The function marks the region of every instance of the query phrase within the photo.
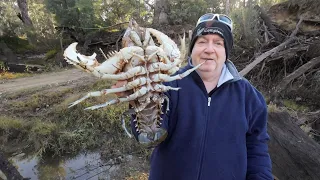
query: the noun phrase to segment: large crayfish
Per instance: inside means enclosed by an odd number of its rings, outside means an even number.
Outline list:
[[[95,53],[91,56],[86,56],[78,53],[76,49],[77,43],[73,43],[65,49],[64,56],[67,62],[100,78],[118,80],[127,80],[128,83],[122,87],[91,92],[82,98],[72,103],[70,107],[75,105],[90,97],[96,96],[100,96],[113,93],[128,91],[133,93],[126,97],[120,97],[99,105],[86,108],[92,110],[121,102],[131,101],[135,116],[134,123],[138,136],[138,142],[145,144],[149,144],[158,143],[164,140],[167,135],[167,131],[161,128],[162,114],[162,105],[166,100],[169,105],[169,99],[162,93],[171,90],[179,90],[179,88],[175,88],[163,85],[162,82],[167,82],[183,78],[199,67],[199,65],[181,74],[170,76],[177,72],[183,60],[184,56],[180,52],[175,42],[166,35],[159,31],[151,28],[145,28],[139,27],[135,21],[131,20],[127,29],[122,39],[122,44],[123,48],[118,52],[112,52],[108,54],[107,60],[100,64],[96,59]],[[182,52],[186,53],[185,42],[185,36],[181,40]],[[163,109],[168,110],[168,107]],[[158,47],[156,44],[160,44]]]

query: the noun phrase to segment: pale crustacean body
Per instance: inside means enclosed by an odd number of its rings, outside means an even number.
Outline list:
[[[122,80],[126,80],[128,83],[122,87],[110,89],[106,89],[94,92],[90,92],[82,98],[72,103],[70,107],[75,105],[90,97],[102,96],[107,94],[127,91],[131,93],[129,96],[116,98],[102,104],[86,108],[91,110],[122,102],[126,102],[131,101],[132,109],[129,109],[130,114],[134,114],[134,123],[138,136],[138,142],[145,144],[155,144],[164,140],[167,135],[167,130],[160,128],[162,121],[161,115],[170,108],[168,107],[161,107],[166,100],[169,105],[169,98],[164,95],[164,92],[171,90],[179,90],[179,88],[175,88],[163,85],[162,82],[167,82],[183,78],[198,68],[201,64],[183,73],[172,76],[178,71],[179,67],[183,61],[184,55],[186,51],[185,44],[185,38],[181,38],[181,53],[175,42],[166,35],[159,31],[151,28],[145,28],[139,27],[135,21],[131,20],[127,29],[122,39],[122,44],[123,48],[118,52],[112,52],[108,54],[106,61],[100,64],[96,59],[95,53],[91,56],[86,56],[77,52],[76,47],[77,43],[73,43],[67,47],[64,53],[64,57],[68,63],[72,64],[79,68],[91,73],[97,77],[105,79]],[[130,136],[124,125],[123,127]]]

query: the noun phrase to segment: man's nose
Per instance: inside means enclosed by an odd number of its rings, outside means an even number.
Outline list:
[[[206,48],[205,51],[207,53],[215,53],[216,51],[215,47],[216,49],[216,47],[214,43],[208,43]]]

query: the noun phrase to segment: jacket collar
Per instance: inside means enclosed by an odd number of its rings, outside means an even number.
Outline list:
[[[226,82],[230,80],[233,80],[234,78],[234,77],[230,72],[227,67],[226,64],[224,64],[220,77],[218,81],[217,87],[219,87]]]
[[[223,67],[220,77],[218,81],[217,87],[219,87],[223,84],[230,81],[231,82],[233,82],[242,79],[241,75],[240,75],[235,66],[230,60],[226,60],[226,61]],[[188,66],[192,68],[193,67],[191,60],[191,58],[188,58]]]

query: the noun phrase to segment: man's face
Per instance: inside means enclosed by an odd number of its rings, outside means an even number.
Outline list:
[[[226,56],[224,44],[224,39],[220,36],[216,34],[210,34],[198,37],[196,41],[192,50],[191,56],[192,60],[192,64],[195,66],[203,62],[205,62],[204,64],[199,67],[197,71],[200,73],[212,73],[214,74],[219,72],[220,73],[226,60]]]

